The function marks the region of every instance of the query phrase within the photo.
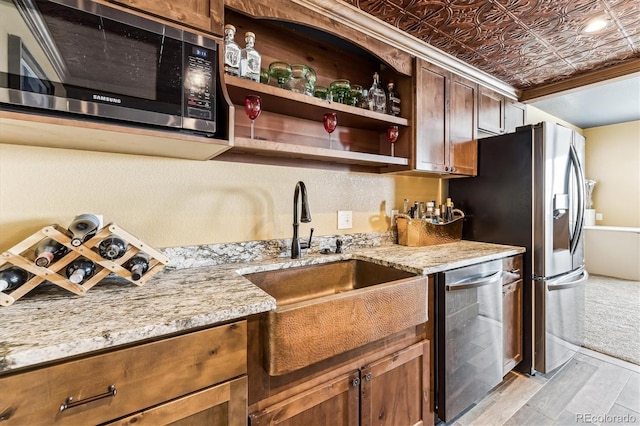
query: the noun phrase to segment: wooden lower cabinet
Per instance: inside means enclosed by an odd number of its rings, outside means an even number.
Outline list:
[[[523,358],[523,274],[522,269],[523,255],[517,255],[503,260],[503,266],[504,274],[502,292],[503,318],[503,376],[513,369]]]
[[[508,284],[503,285],[503,348],[504,352],[503,375],[505,375],[515,367],[522,359],[523,354],[522,349],[522,302],[523,280],[519,280]]]
[[[348,373],[334,377],[306,391],[286,399],[250,415],[250,426],[267,425],[329,425],[333,426],[346,425],[430,425],[434,424],[430,401],[430,341],[422,341],[402,350],[383,357]],[[328,371],[327,376],[333,375]]]
[[[199,419],[207,419],[207,424],[220,425],[246,425],[247,413],[247,329],[246,320],[191,333],[24,372],[0,377],[0,423],[8,425],[45,424],[103,424],[122,419],[114,424],[201,424]]]

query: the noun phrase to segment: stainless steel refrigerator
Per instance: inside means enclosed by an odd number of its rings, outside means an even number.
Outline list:
[[[518,369],[530,373],[548,373],[571,359],[582,343],[584,332],[584,293],[588,274],[584,268],[583,227],[585,196],[584,173],[584,137],[571,129],[549,122],[520,127],[516,132],[478,140],[478,177],[449,180],[449,193],[457,208],[461,208],[467,216],[463,225],[463,239],[522,246],[525,247],[523,274],[523,359]]]

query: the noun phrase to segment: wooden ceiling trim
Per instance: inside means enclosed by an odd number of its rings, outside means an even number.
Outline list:
[[[520,101],[524,102],[534,100],[565,91],[575,89],[584,86],[622,77],[628,77],[634,74],[640,74],[640,58],[634,60],[607,68],[586,73],[557,82],[527,90],[521,92]]]

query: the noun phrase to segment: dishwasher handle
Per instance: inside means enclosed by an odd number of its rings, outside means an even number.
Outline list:
[[[468,289],[480,287],[492,284],[501,280],[502,276],[502,271],[499,271],[491,275],[484,277],[473,277],[465,279],[455,283],[445,285],[445,291],[452,291]]]

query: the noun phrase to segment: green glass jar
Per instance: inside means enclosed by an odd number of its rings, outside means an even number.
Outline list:
[[[324,100],[328,100],[327,97],[329,93],[329,89],[325,86],[320,85],[316,85],[314,89],[314,97],[319,98]]]
[[[350,85],[350,81],[345,79],[334,80],[330,85],[330,91],[334,102],[335,101],[344,104],[346,99],[347,95],[351,89]]]

